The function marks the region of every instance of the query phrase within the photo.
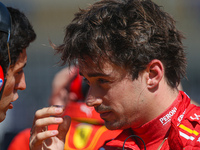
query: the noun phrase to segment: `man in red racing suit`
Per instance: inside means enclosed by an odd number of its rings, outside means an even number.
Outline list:
[[[164,150],[183,150],[181,149],[188,150],[199,150],[200,148],[200,108],[190,103],[190,98],[182,91],[180,91],[178,97],[170,107],[164,112],[156,118],[140,127],[136,129],[129,129],[123,130],[121,134],[114,139],[106,143],[102,148],[109,150],[116,150],[118,147],[120,150],[125,142],[125,148],[127,150],[143,150],[144,146],[143,142],[138,138],[133,136],[133,137],[128,138],[126,142],[126,138],[132,135],[136,135],[140,137],[144,142],[147,149],[152,150],[157,150],[155,149]]]
[[[80,9],[75,15],[74,19],[66,28],[65,37],[62,44],[54,48],[61,54],[61,60],[69,65],[75,63],[79,69],[79,74],[83,76],[89,85],[89,89],[85,101],[88,106],[93,107],[104,121],[107,129],[112,130],[125,130],[116,138],[106,143],[100,150],[119,149],[149,149],[147,150],[172,149],[176,150],[185,149],[200,149],[199,138],[199,134],[200,130],[198,120],[200,116],[198,108],[190,103],[190,100],[186,94],[177,90],[182,78],[186,77],[186,57],[182,40],[185,36],[176,28],[175,21],[169,14],[151,0],[102,0],[96,2],[85,9]],[[42,140],[38,139],[37,136],[42,135],[47,138],[52,136],[46,135],[47,131],[41,131],[51,119],[47,117],[49,110],[54,112],[53,108],[37,110],[43,116],[36,115],[37,119],[32,123],[35,125],[32,131],[30,146],[35,150],[35,141],[41,143]],[[44,120],[43,125],[37,125],[38,120]],[[70,121],[66,119],[66,127],[70,126]],[[46,143],[42,143],[44,147]],[[125,142],[125,147],[122,146]]]

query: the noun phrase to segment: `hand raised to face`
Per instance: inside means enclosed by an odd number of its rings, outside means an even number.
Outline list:
[[[63,150],[64,148],[65,138],[67,133],[70,126],[71,118],[68,116],[60,117],[64,110],[62,106],[50,106],[52,107],[47,107],[36,111],[34,120],[33,125],[31,131],[30,143],[29,144],[30,150]],[[48,125],[52,125],[53,124],[57,124],[59,125],[57,130],[48,130]]]

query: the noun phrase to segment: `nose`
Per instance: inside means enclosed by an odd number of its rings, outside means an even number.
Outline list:
[[[101,97],[100,96],[96,96],[98,95],[97,92],[98,91],[93,90],[90,86],[90,88],[87,95],[86,100],[86,105],[92,107],[92,106],[95,107],[102,104],[103,101]]]
[[[20,90],[25,90],[26,88],[25,74],[23,72],[22,74],[19,78],[17,82],[16,81],[15,89]]]

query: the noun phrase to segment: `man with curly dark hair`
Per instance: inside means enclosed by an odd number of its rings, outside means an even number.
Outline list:
[[[16,101],[18,98],[17,90],[24,90],[26,87],[25,76],[23,70],[26,64],[27,60],[26,49],[32,41],[34,41],[36,37],[36,35],[31,25],[25,15],[18,10],[10,7],[6,8],[1,2],[1,12],[0,33],[0,65],[2,69],[2,72],[0,72],[1,76],[4,76],[0,79],[3,80],[5,79],[1,85],[0,113],[0,122],[1,122],[5,119],[6,115],[6,111],[13,108],[12,102]]]
[[[62,54],[61,58],[65,65],[66,61],[69,65],[74,64],[78,66],[81,75],[84,76],[90,86],[86,101],[86,104],[93,107],[100,115],[105,122],[106,127],[111,130],[123,129],[123,132],[113,140],[107,142],[101,149],[132,149],[137,150],[146,148],[151,150],[160,149],[164,150],[169,149],[193,149],[200,147],[200,109],[194,105],[190,103],[190,99],[183,91],[179,91],[177,87],[186,73],[186,58],[182,41],[184,37],[181,32],[179,32],[175,26],[175,22],[172,17],[156,4],[150,0],[103,0],[97,2],[85,9],[80,9],[73,20],[66,28],[66,32],[63,44],[55,48],[57,52]],[[36,115],[39,119],[45,116],[47,110],[39,110],[41,115]],[[35,130],[34,135],[30,138],[35,139],[42,132]],[[47,122],[46,118],[42,120]]]
[[[23,69],[25,66],[27,61],[27,57],[26,50],[30,43],[35,40],[36,36],[32,26],[26,16],[21,12],[17,9],[6,6],[0,2],[0,61],[0,91],[1,95],[0,102],[0,123],[5,119],[7,110],[13,108],[12,102],[16,101],[18,99],[18,95],[17,90],[23,90],[26,88],[25,75]],[[48,140],[51,141],[51,146],[54,149],[59,149],[59,147],[64,147],[64,143],[65,137],[68,127],[65,125],[67,120],[60,118],[56,117],[56,115],[60,115],[64,110],[61,108],[51,107],[50,111],[52,111],[50,115],[55,116],[56,124],[61,124],[58,129],[56,129],[53,131],[49,131],[54,137]],[[34,142],[33,140],[33,145],[39,150],[44,148],[40,146],[43,143]],[[62,131],[66,130],[66,132]]]

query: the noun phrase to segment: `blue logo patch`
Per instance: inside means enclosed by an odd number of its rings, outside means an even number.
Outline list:
[[[0,86],[1,88],[3,84],[3,80],[1,79],[0,79]]]

